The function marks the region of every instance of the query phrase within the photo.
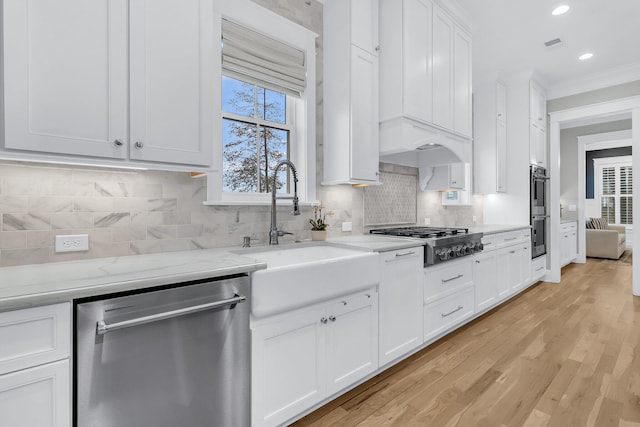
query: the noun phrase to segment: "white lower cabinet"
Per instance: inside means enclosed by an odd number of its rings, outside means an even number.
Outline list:
[[[0,425],[15,427],[67,427],[71,426],[70,415],[70,382],[69,359],[60,361],[14,372],[0,376]]]
[[[546,273],[546,256],[539,256],[531,261],[530,277],[532,281],[536,281],[542,278]]]
[[[497,274],[497,256],[496,251],[492,250],[479,253],[474,256],[473,276],[475,285],[476,299],[476,311],[479,312],[495,305],[498,299]]]
[[[518,293],[541,278],[544,273],[544,263],[540,269],[539,261],[536,265],[540,271],[534,272],[531,257],[531,234],[530,230],[500,233],[483,237],[484,251],[474,255],[473,278],[475,284],[476,310],[479,313],[493,307],[513,295]],[[540,259],[544,262],[544,256]]]
[[[379,287],[379,362],[381,367],[393,361],[419,346],[423,343],[423,266],[424,260],[422,247],[381,253],[380,258],[382,275]]]
[[[70,414],[71,408],[70,371],[69,363],[71,330],[71,309],[68,303],[4,312],[0,313],[0,353],[0,425],[15,427],[68,427],[72,424]]]
[[[475,295],[473,279],[472,257],[466,257],[458,260],[448,262],[440,265],[425,268],[423,327],[424,342],[426,342],[444,333],[471,316],[475,313]]]
[[[378,366],[378,295],[374,289],[362,292],[264,320],[252,326],[252,425],[257,426],[275,426],[283,423],[376,370]]]
[[[424,334],[425,342],[447,331],[457,324],[470,317],[475,313],[474,292],[473,286],[471,285],[457,292],[432,303],[425,305],[424,310]]]
[[[560,261],[561,266],[565,266],[574,260],[577,255],[577,222],[569,222],[561,224],[560,229]]]

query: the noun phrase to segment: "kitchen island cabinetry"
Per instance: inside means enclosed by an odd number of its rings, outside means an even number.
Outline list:
[[[71,427],[71,417],[70,362],[69,364],[71,330],[70,307],[69,303],[59,304],[0,313],[0,342],[12,344],[0,346],[0,424],[13,427]]]
[[[422,317],[423,303],[423,246],[408,249],[381,253],[380,258],[382,276],[380,281],[379,292],[379,365],[383,366],[397,359],[418,347],[423,343],[423,324]]]
[[[379,177],[378,94],[379,88],[378,55],[378,2],[373,0],[327,0],[324,4],[324,143],[324,184],[377,184]]]
[[[69,0],[61,0],[54,3],[7,0],[3,4],[3,77],[4,101],[2,157],[32,160],[71,160],[100,165],[150,165],[155,164],[209,166],[212,162],[214,88],[214,61],[212,55],[214,26],[213,5],[204,0],[136,2],[111,2],[105,7]]]
[[[280,425],[308,408],[345,388],[378,369],[378,295],[375,288],[362,292],[303,309],[261,320],[252,326],[252,402],[252,418],[254,426],[271,426]]]

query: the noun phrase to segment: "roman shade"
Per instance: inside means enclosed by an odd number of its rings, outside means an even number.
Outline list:
[[[294,96],[300,96],[306,88],[306,52],[223,18],[222,23],[222,63],[223,73],[228,76],[252,83]]]

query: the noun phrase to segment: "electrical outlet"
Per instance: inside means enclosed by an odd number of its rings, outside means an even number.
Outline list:
[[[55,236],[55,253],[64,252],[88,251],[89,247],[89,238],[87,234],[83,234],[79,235],[61,235]]]
[[[352,231],[352,222],[343,222],[342,225],[342,231],[344,232],[348,232]]]
[[[430,225],[431,223],[431,219],[429,218],[424,218],[424,225]]]

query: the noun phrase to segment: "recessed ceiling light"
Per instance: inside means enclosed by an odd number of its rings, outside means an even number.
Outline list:
[[[552,11],[552,15],[557,16],[566,13],[570,8],[570,6],[566,5],[561,5],[557,7]]]
[[[593,53],[588,52],[590,53],[585,53],[579,56],[578,60],[585,60],[589,59],[593,57]]]

